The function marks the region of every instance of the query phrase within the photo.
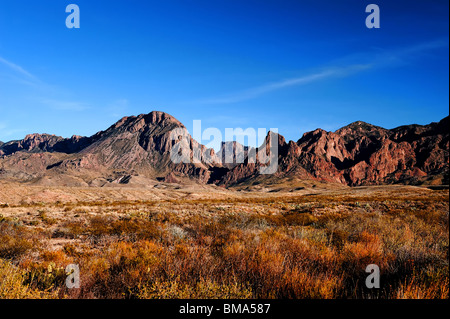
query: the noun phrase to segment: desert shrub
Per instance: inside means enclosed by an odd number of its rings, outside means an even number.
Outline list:
[[[424,221],[425,223],[430,224],[435,224],[448,225],[448,212],[435,210],[436,209],[414,209],[416,210],[411,210],[411,212],[415,217]]]
[[[39,215],[39,217],[42,221],[43,222],[48,225],[52,225],[57,223],[57,220],[53,218],[49,217],[48,216],[46,212],[40,209],[38,217]]]
[[[53,262],[47,262],[39,263],[35,262],[30,264],[25,274],[24,278],[24,282],[28,285],[39,291],[50,291],[56,294],[62,289],[64,289],[67,276],[64,265],[59,266]]]
[[[145,239],[152,239],[160,236],[160,232],[156,225],[150,221],[136,218],[130,219],[129,218],[118,220],[113,222],[111,226],[111,234],[116,235],[122,236],[126,236],[132,240]]]
[[[350,235],[349,232],[345,231],[346,230],[337,229],[331,230],[327,229],[328,236],[332,245],[338,249],[342,249],[347,241]]]
[[[33,236],[33,232],[26,231],[24,227],[8,222],[0,222],[0,258],[9,259],[16,259],[33,249],[38,247],[38,242]]]
[[[56,295],[43,291],[39,291],[35,289],[30,288],[30,285],[26,284],[25,275],[25,271],[11,264],[10,262],[0,259],[0,299],[26,299],[49,298],[55,298]]]
[[[223,251],[224,268],[227,276],[233,275],[242,283],[247,282],[251,288],[253,298],[331,298],[337,296],[341,282],[341,278],[332,272],[335,267],[333,252],[329,251],[318,251],[306,241],[288,237],[279,231],[268,229],[262,233],[258,240],[253,242],[236,242],[227,244]]]
[[[86,228],[86,232],[95,237],[98,237],[110,234],[112,230],[111,222],[112,223],[113,222],[113,218],[109,216],[95,216],[90,218],[89,223]]]
[[[77,247],[73,244],[66,244],[65,246],[64,244],[63,250],[65,254],[66,255],[70,257],[75,257],[79,258],[87,254],[85,253],[87,252],[83,251],[83,247]]]
[[[52,238],[65,238],[72,239],[77,238],[86,233],[86,223],[80,220],[76,221],[68,221],[61,223],[63,224],[58,225],[51,235]]]
[[[317,221],[317,218],[310,213],[309,213],[290,212],[292,213],[285,214],[283,215],[284,219],[284,223],[288,225],[298,225],[305,226],[310,225]]]
[[[70,206],[67,206],[65,209],[65,211],[69,211],[72,210],[72,214],[73,213],[77,215],[80,215],[87,214],[87,213],[86,209],[82,208],[78,208],[74,209]]]
[[[138,291],[137,287],[158,270],[161,261],[158,257],[162,250],[160,246],[151,242],[143,240],[135,243],[125,242],[117,242],[112,244],[104,252],[101,257],[97,256],[82,260],[83,265],[83,269],[81,281],[83,282],[81,296],[93,293],[95,298],[135,298]]]
[[[418,272],[414,271],[412,276],[406,278],[398,285],[397,289],[391,292],[390,298],[403,299],[448,299],[449,293],[449,276],[448,272],[442,271],[436,272],[432,274],[426,271]]]
[[[166,228],[166,232],[167,232],[169,237],[169,241],[170,241],[174,243],[181,242],[187,239],[188,238],[188,234],[183,228],[176,225],[170,225]]]
[[[104,236],[115,236],[119,237],[123,240],[127,240],[134,241],[144,239],[150,239],[159,237],[161,233],[155,223],[145,219],[137,218],[123,218],[114,220],[112,217],[96,216],[90,219],[89,224],[85,231],[90,235],[96,238]]]
[[[281,214],[274,214],[266,216],[265,218],[271,225],[278,226],[284,225],[287,226],[307,226],[312,224],[318,221],[318,218],[312,214],[304,211],[299,211],[295,210],[293,211],[284,212]]]
[[[235,282],[233,283],[217,283],[217,282],[202,278],[198,282],[193,285],[182,282],[178,277],[174,280],[168,281],[160,281],[158,280],[148,285],[143,285],[139,290],[138,298],[145,299],[247,299],[252,297],[251,289]]]

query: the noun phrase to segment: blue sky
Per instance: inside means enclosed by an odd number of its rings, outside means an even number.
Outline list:
[[[303,133],[319,127],[328,130],[335,130],[353,121],[360,120],[388,128],[411,123],[426,124],[448,116],[449,90],[449,1],[407,1],[349,0],[337,1],[313,0],[225,0],[91,1],[83,0],[61,1],[22,1],[0,1],[0,141],[22,139],[27,133],[48,133],[69,137],[74,134],[89,136],[108,127],[122,117],[158,110],[170,113],[192,130],[192,120],[202,120],[202,128],[216,127],[223,132],[226,127],[276,128],[289,140],[298,140]],[[374,2],[380,6],[381,29],[367,29],[365,6]],[[72,2],[80,7],[80,29],[67,29],[65,7]]]

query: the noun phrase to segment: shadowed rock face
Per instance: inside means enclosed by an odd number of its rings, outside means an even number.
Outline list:
[[[237,164],[244,163],[245,158],[248,156],[248,147],[245,146],[235,141],[228,141],[223,143],[222,141],[221,148],[217,154],[218,159],[219,159],[224,167],[231,168]]]
[[[296,142],[290,141],[287,145],[280,135],[279,144],[278,169],[276,175],[281,178],[294,176],[304,179],[313,179],[321,181],[346,184],[351,186],[362,185],[370,185],[386,183],[410,183],[415,184],[434,179],[436,183],[448,184],[449,138],[449,120],[447,116],[442,121],[423,126],[419,125],[404,126],[389,130],[358,121],[333,132],[329,132],[319,129],[304,134],[302,138]],[[244,163],[233,168],[220,181],[225,185],[232,185],[258,176],[259,164]]]
[[[58,136],[47,134],[29,134],[22,140],[5,143],[0,143],[0,155],[10,155],[19,151],[24,151],[32,153],[45,152],[60,152],[69,154],[78,152],[90,144],[90,138],[77,136],[73,135],[71,138],[63,138]]]
[[[201,150],[200,163],[172,163],[170,153],[175,143],[170,133],[175,129],[185,129],[182,123],[166,113],[154,111],[148,114],[125,117],[107,129],[89,137],[76,136],[65,138],[47,134],[29,134],[23,140],[0,143],[0,169],[4,172],[19,172],[28,179],[54,172],[60,175],[94,171],[99,176],[113,170],[119,170],[153,178],[160,177],[166,182],[179,182],[178,177],[190,177],[201,183],[214,183],[227,186],[257,178],[260,174],[261,162],[258,156],[260,150],[269,150],[270,136],[274,134],[278,149],[278,169],[274,175],[279,178],[292,177],[344,184],[352,186],[388,183],[408,183],[417,184],[425,181],[448,184],[449,134],[449,118],[427,125],[407,125],[389,130],[359,121],[346,126],[334,132],[329,132],[319,129],[306,133],[296,142],[292,141],[286,142],[283,136],[269,131],[265,141],[258,149],[247,148],[235,142],[224,142],[220,151],[216,154],[187,135],[186,143],[191,159]],[[223,163],[227,154],[234,160],[230,163]],[[236,154],[243,154],[243,161],[236,161]],[[132,175],[125,180],[133,179]],[[251,160],[253,155],[256,161]]]

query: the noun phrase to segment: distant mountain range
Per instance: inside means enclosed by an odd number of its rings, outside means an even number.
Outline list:
[[[201,149],[201,163],[174,163],[169,156],[176,142],[170,136],[171,131],[178,128],[185,129],[184,125],[167,113],[154,111],[148,114],[123,118],[109,128],[90,137],[75,136],[67,138],[46,134],[29,134],[22,140],[0,143],[0,179],[47,185],[86,186],[106,186],[116,184],[126,184],[145,185],[149,180],[171,183],[193,182],[203,184],[214,184],[225,187],[245,184],[249,185],[262,183],[267,177],[260,174],[261,162],[258,157],[255,163],[248,159],[252,153],[271,146],[274,141],[278,144],[278,169],[270,177],[272,182],[292,179],[341,184],[352,186],[401,183],[406,184],[449,184],[449,117],[427,125],[406,125],[389,130],[359,121],[350,124],[334,132],[319,129],[306,133],[296,142],[292,141],[286,142],[283,136],[269,131],[264,143],[257,150],[245,147],[236,142],[222,142],[222,149],[216,154],[213,149],[208,149],[189,136],[187,145],[192,158]],[[244,162],[223,163],[224,157],[231,155],[234,159],[239,151],[244,153]],[[205,153],[210,160],[204,160]]]

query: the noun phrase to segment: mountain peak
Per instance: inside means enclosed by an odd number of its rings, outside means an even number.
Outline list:
[[[147,114],[141,114],[137,117],[146,119],[149,123],[156,124],[163,122],[166,122],[175,123],[182,126],[182,123],[177,120],[176,118],[169,114],[161,111],[153,111]]]
[[[109,128],[116,129],[124,128],[130,131],[138,131],[144,129],[147,125],[156,126],[160,126],[161,128],[172,127],[170,128],[179,127],[184,127],[184,125],[171,115],[167,113],[159,111],[153,111],[147,114],[140,114],[136,116],[126,116],[122,118]]]
[[[350,129],[364,131],[369,131],[375,129],[384,129],[382,128],[363,121],[356,121],[347,125],[336,131],[336,132],[345,129]]]
[[[280,134],[272,131],[269,131],[265,139],[265,144],[270,146],[271,144],[271,139],[273,135],[276,140],[277,138],[277,145],[283,147],[286,145],[286,141],[284,137]]]

